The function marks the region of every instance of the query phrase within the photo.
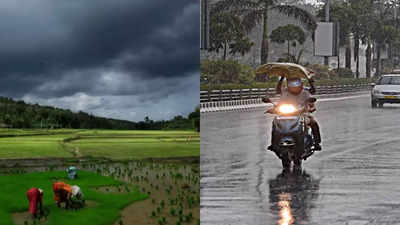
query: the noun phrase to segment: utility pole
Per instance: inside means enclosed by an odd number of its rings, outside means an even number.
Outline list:
[[[395,28],[397,32],[398,30],[398,22],[397,18],[398,20],[397,13],[397,4],[394,4],[394,12]],[[392,65],[396,64],[395,63],[394,55],[399,55],[397,54],[398,52],[397,50],[395,53],[391,47],[391,53]]]
[[[200,49],[208,49],[209,43],[209,20],[210,16],[208,8],[208,0],[201,0],[201,4],[200,17],[200,35],[201,33],[200,42]]]
[[[326,0],[325,5],[325,22],[329,22],[330,18],[329,11],[330,13],[330,0]],[[324,56],[324,65],[329,66],[329,56]]]

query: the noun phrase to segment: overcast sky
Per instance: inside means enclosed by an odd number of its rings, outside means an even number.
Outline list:
[[[29,1],[1,0],[0,5],[0,95],[24,100],[31,103],[36,103],[70,109],[75,111],[80,110],[102,116],[137,121],[142,120],[147,115],[154,119],[169,119],[177,114],[186,115],[192,111],[199,101],[199,0],[73,0],[39,0]]]

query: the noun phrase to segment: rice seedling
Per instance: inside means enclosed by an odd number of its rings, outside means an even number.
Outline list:
[[[25,193],[30,187],[41,187],[44,191],[43,201],[44,213],[41,217],[41,220],[46,220],[48,224],[67,225],[89,225],[108,224],[114,223],[120,212],[121,208],[138,200],[145,199],[147,195],[143,195],[136,189],[130,192],[117,195],[109,194],[99,191],[99,187],[110,186],[120,186],[125,183],[115,180],[109,177],[105,177],[95,173],[83,171],[79,171],[79,178],[73,181],[67,181],[71,184],[80,186],[84,192],[85,198],[91,202],[95,202],[94,205],[85,207],[84,210],[68,211],[58,208],[53,200],[52,185],[54,178],[62,178],[67,179],[64,171],[53,171],[49,172],[33,172],[31,173],[0,175],[0,193]],[[28,203],[24,194],[2,194],[0,197],[0,202],[9,204],[0,204],[0,224],[5,225],[13,224],[13,218],[11,215],[17,209],[22,212],[28,210]],[[27,220],[28,225],[39,223],[35,220],[31,221]],[[70,217],[71,213],[73,213],[74,217]],[[26,224],[23,220],[21,224]]]

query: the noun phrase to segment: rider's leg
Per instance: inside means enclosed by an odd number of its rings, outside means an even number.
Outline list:
[[[271,142],[267,149],[273,151],[274,151],[274,146],[276,146],[276,141],[278,141],[276,135],[278,134],[274,133],[275,128],[273,124],[273,126],[271,130]]]
[[[267,149],[273,151],[274,137],[274,133],[272,128],[271,135],[271,140],[270,144]]]
[[[319,126],[317,122],[314,118],[310,116],[310,127],[311,127],[314,140],[315,144],[315,150],[321,150],[321,145],[320,147],[321,139],[321,138]]]

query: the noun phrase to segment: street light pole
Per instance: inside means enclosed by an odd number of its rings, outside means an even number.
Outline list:
[[[330,18],[329,11],[330,13],[330,0],[326,0],[325,5],[325,22],[329,22]],[[324,65],[329,66],[329,56],[325,56],[324,59]]]

